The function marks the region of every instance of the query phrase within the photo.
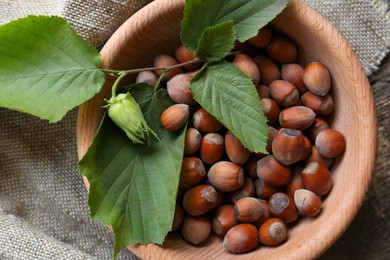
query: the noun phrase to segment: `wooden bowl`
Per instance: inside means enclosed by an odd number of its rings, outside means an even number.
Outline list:
[[[288,240],[282,245],[275,247],[261,247],[247,254],[233,255],[225,251],[219,238],[211,236],[205,246],[195,247],[182,240],[179,235],[168,235],[163,247],[151,244],[134,246],[128,248],[142,259],[158,258],[163,259],[256,259],[298,259],[315,258],[324,253],[344,232],[357,214],[368,188],[374,168],[377,148],[377,129],[374,103],[369,83],[355,54],[339,33],[319,14],[299,0],[293,0],[281,15],[272,23],[277,29],[291,37],[297,44],[300,54],[299,61],[303,65],[313,61],[319,61],[326,65],[331,72],[333,84],[332,89],[335,105],[331,126],[345,134],[347,146],[344,155],[335,161],[332,170],[335,184],[323,204],[323,210],[320,215],[314,218],[303,218],[289,231]],[[101,51],[101,55],[104,68],[119,69],[126,69],[150,66],[155,55],[163,53],[173,54],[174,48],[179,42],[179,33],[184,1],[180,0],[156,0],[134,15],[118,29]],[[80,107],[78,119],[78,147],[79,159],[83,156],[91,143],[101,118],[103,98],[109,96],[112,79],[108,78],[107,83],[101,93]]]

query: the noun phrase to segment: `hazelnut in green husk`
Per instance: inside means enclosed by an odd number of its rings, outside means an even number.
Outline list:
[[[157,135],[153,131],[148,125],[139,106],[132,96],[128,93],[120,93],[119,95],[113,96],[105,102],[109,103],[105,106],[108,110],[108,116],[112,119],[114,123],[124,131],[129,138],[131,140],[135,143],[143,143],[145,139],[148,139],[151,134],[158,139]]]

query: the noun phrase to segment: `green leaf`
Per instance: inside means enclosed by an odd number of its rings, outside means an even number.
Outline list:
[[[79,163],[80,174],[86,176],[90,182],[89,203],[92,218],[99,221],[108,226],[112,226],[115,235],[114,256],[121,249],[130,244],[162,243],[172,225],[184,146],[185,128],[175,133],[171,133],[163,129],[159,119],[162,112],[173,103],[164,89],[159,90],[156,94],[153,94],[153,87],[149,85],[148,89],[131,88],[130,92],[140,105],[141,109],[146,113],[145,118],[151,128],[161,137],[159,142],[155,141],[148,145],[133,144],[121,130],[106,116],[103,121],[93,142],[86,154]]]
[[[68,111],[89,99],[100,90],[104,82],[104,73],[99,70],[100,64],[99,52],[94,48],[86,43],[69,25],[64,19],[59,17],[29,16],[29,17],[13,21],[0,27],[0,106],[22,112],[28,113],[53,122],[60,120]]]
[[[231,63],[222,60],[221,62],[206,64],[201,71],[192,79],[190,84],[194,98],[204,109],[213,115],[231,131],[243,144],[247,148],[253,152],[258,152],[267,153],[265,147],[267,142],[268,134],[267,120],[262,111],[261,101],[255,87],[250,78],[237,67]]]
[[[233,20],[236,34],[236,39],[243,42],[257,34],[258,30],[264,26],[272,20],[284,9],[288,2],[288,0],[207,0],[187,0],[184,12],[184,16],[182,24],[181,35],[182,41],[187,48],[193,51],[195,51],[198,45],[198,41],[200,40],[204,30],[209,27],[232,20]]]
[[[147,83],[143,82],[139,83],[136,83],[129,86],[123,87],[121,91],[119,92],[123,93],[130,92],[133,97],[137,102],[144,114],[146,114],[147,110],[149,109],[150,103],[154,95],[153,88],[153,86]]]
[[[206,59],[210,61],[217,61],[222,59],[230,53],[234,46],[235,37],[234,36],[235,34],[233,25],[233,21],[229,21],[205,29],[201,38],[196,52],[201,59]]]

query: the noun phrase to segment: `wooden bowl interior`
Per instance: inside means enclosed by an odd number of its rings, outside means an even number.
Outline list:
[[[288,241],[277,247],[262,247],[250,253],[238,255],[229,254],[224,249],[219,238],[213,235],[203,246],[195,247],[185,242],[176,234],[169,235],[163,246],[151,245],[130,246],[130,250],[143,259],[153,258],[157,256],[161,259],[206,259],[211,257],[221,259],[259,258],[270,259],[280,258],[289,259],[316,258],[328,249],[342,234],[352,221],[360,207],[370,182],[375,163],[377,132],[374,104],[368,81],[358,60],[349,46],[336,30],[322,17],[299,0],[293,0],[286,9],[272,24],[278,30],[290,36],[296,43],[300,51],[299,62],[303,65],[313,61],[320,61],[328,67],[332,75],[332,92],[335,102],[335,110],[332,117],[332,127],[345,134],[347,145],[346,150],[342,157],[336,160],[332,168],[332,174],[334,178],[334,186],[324,202],[321,214],[314,218],[303,218],[290,228]],[[140,11],[122,25],[107,43],[101,52],[104,68],[121,69],[137,68],[150,66],[155,55],[163,53],[172,54],[179,41],[180,24],[184,4],[182,0],[172,1],[156,0]],[[100,94],[80,107],[78,122],[78,145],[79,159],[83,156],[91,143],[100,121],[103,98],[109,94],[112,79],[108,77],[106,86]]]

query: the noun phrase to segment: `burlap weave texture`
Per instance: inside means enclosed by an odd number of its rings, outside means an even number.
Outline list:
[[[377,70],[384,57],[389,53],[390,43],[390,24],[389,11],[390,5],[388,0],[375,0],[371,1],[363,0],[355,0],[351,1],[341,0],[310,0],[306,2],[324,16],[336,27],[349,43],[357,54],[368,77]]]
[[[82,180],[77,171],[76,120],[77,110],[73,110],[58,124],[50,124],[33,117],[4,109],[0,109],[0,259],[111,259],[113,240],[112,234],[104,227],[97,223],[90,221],[87,203],[87,196]],[[92,44],[98,47],[102,46],[109,36],[129,17],[142,6],[151,0],[130,0],[124,1],[114,0],[92,1],[74,0],[49,0],[45,1],[27,0],[22,1],[8,0],[0,0],[0,23],[31,14],[60,15],[66,18],[77,31],[81,35]],[[363,64],[368,75],[377,69],[384,56],[389,52],[390,40],[389,4],[387,0],[366,1],[362,0],[307,0],[306,2],[328,18],[340,31],[355,50]],[[123,251],[119,259],[134,259],[130,253]]]

